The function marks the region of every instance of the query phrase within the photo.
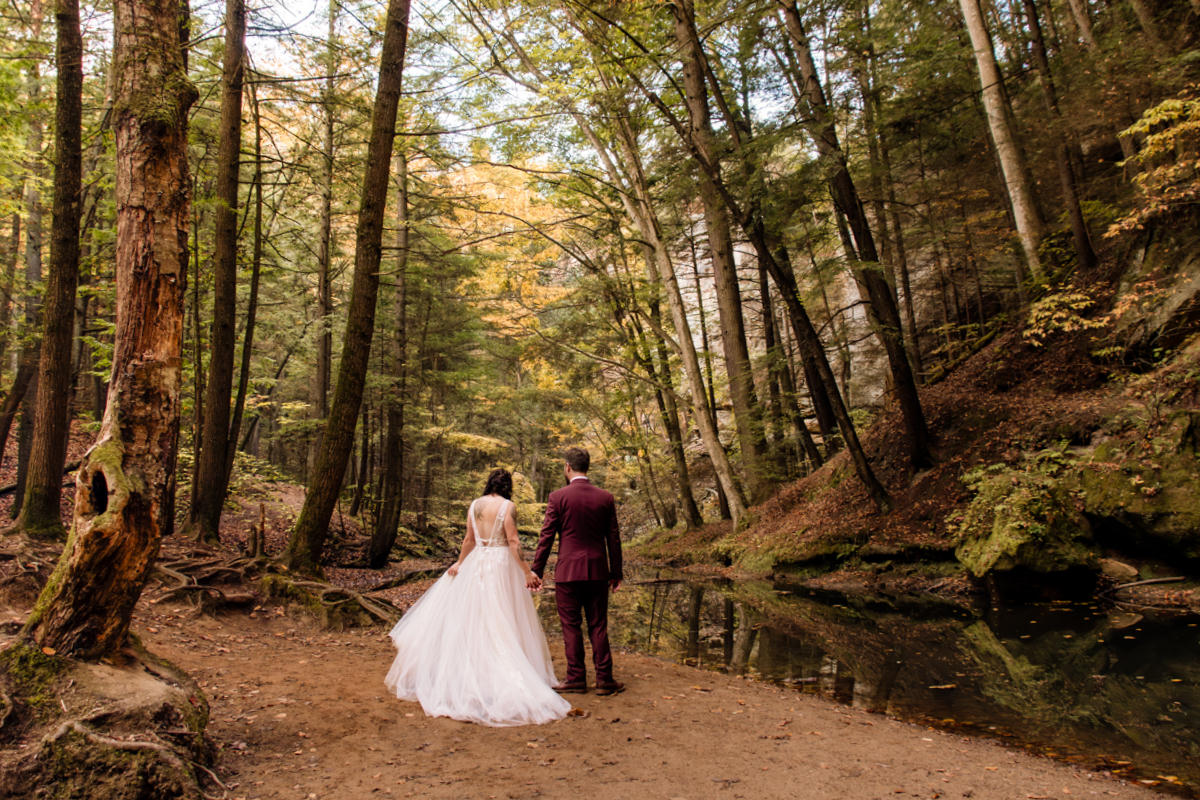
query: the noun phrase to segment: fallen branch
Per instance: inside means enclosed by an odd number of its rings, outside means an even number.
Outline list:
[[[1173,577],[1167,577],[1147,579],[1115,586],[1110,591],[1115,592],[1139,586],[1166,583],[1180,582],[1186,579],[1184,576],[1175,576]]]

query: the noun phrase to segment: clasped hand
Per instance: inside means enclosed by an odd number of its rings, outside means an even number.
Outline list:
[[[533,591],[537,591],[542,588],[543,582],[541,578],[531,571],[528,571],[526,578],[526,585],[529,590]]]

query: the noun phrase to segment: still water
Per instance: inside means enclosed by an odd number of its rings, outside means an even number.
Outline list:
[[[1200,798],[1200,616],[1154,615],[1096,604],[1051,603],[992,609],[977,615],[949,606],[896,598],[828,596],[763,582],[688,582],[653,573],[641,575],[613,596],[609,629],[614,646],[705,668],[746,675],[869,710],[950,729],[986,735],[1091,769],[1104,769]],[[548,631],[558,627],[552,601],[539,603]]]

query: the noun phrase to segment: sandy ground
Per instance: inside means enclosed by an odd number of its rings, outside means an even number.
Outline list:
[[[963,798],[998,800],[1089,797],[1151,798],[1163,795],[998,745],[911,725],[775,687],[631,654],[617,654],[617,673],[629,689],[616,697],[570,696],[577,708],[569,718],[544,726],[495,729],[425,716],[418,705],[391,698],[382,681],[393,654],[384,630],[327,632],[306,618],[281,609],[199,618],[183,607],[143,605],[134,624],[151,649],[179,663],[202,683],[213,707],[209,732],[220,748],[217,772],[227,787],[224,798],[287,798],[291,800],[356,800],[385,797],[458,798]],[[561,645],[552,638],[552,649],[561,666]]]

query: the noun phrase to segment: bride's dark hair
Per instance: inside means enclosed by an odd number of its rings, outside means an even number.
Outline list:
[[[497,468],[492,471],[489,476],[483,493],[484,495],[495,494],[499,495],[506,499],[511,500],[513,486],[511,473],[507,470],[503,468]]]

